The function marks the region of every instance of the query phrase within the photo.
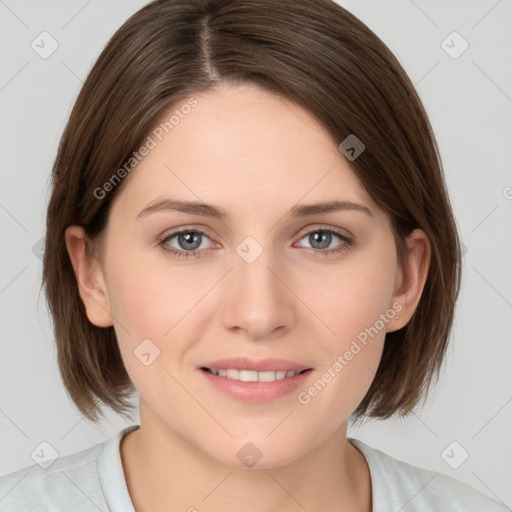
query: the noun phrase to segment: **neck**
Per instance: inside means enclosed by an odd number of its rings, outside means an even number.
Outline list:
[[[204,510],[219,512],[278,510],[285,512],[327,510],[342,510],[346,512],[371,512],[371,481],[367,464],[362,454],[346,440],[346,423],[319,446],[291,463],[277,467],[259,468],[241,468],[226,465],[214,459],[152,416],[142,406],[140,428],[126,435],[121,444],[121,455],[128,488],[132,501],[137,512],[156,512],[174,510],[197,512]]]

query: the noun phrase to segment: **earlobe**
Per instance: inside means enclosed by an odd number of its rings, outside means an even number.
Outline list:
[[[65,240],[67,249],[73,268],[78,285],[80,296],[84,304],[89,321],[93,324],[99,327],[108,327],[113,325],[110,309],[107,290],[100,263],[94,256],[88,254],[86,250],[86,234],[84,228],[80,226],[69,226],[65,232]]]
[[[430,243],[425,233],[420,229],[415,229],[406,240],[408,251],[402,268],[398,269],[397,278],[395,282],[395,289],[390,306],[394,304],[393,308],[398,312],[397,304],[399,304],[400,312],[388,325],[387,332],[391,332],[399,329],[405,326],[413,315],[416,309],[421,297],[428,274],[430,265],[431,251]]]

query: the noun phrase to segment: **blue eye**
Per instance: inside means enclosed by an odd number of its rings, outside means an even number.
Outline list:
[[[207,235],[200,231],[188,229],[182,230],[173,233],[161,240],[160,240],[158,245],[164,250],[180,257],[186,257],[194,256],[198,250],[205,250],[201,246],[201,242],[204,237],[208,238]],[[176,248],[169,246],[169,242],[176,237],[178,245],[182,248]]]
[[[337,252],[345,249],[352,244],[352,240],[346,236],[339,232],[331,229],[316,229],[305,234],[301,239],[307,239],[310,244],[316,244],[321,247],[310,247],[315,250],[328,253]],[[341,239],[343,243],[336,248],[328,251],[324,251],[331,243],[333,241],[333,237]]]
[[[190,229],[184,229],[174,232],[167,236],[158,240],[158,245],[163,250],[176,256],[185,258],[194,257],[199,253],[199,255],[207,251],[208,247],[202,246],[204,239],[211,240],[206,234],[198,230]],[[341,232],[334,229],[315,229],[303,234],[300,240],[307,238],[309,243],[319,247],[309,246],[316,254],[320,253],[326,256],[349,249],[354,244],[353,240]],[[326,250],[331,244],[333,240],[333,236],[341,240],[340,244],[334,248]],[[177,247],[170,245],[170,242],[176,238]]]

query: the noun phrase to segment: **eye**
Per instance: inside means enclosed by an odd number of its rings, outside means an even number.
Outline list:
[[[203,245],[204,239],[210,240],[206,234],[200,231],[191,229],[182,229],[184,230],[177,231],[158,241],[158,245],[164,250],[180,257],[185,257],[194,256],[197,251],[202,251],[208,248],[208,244]],[[178,246],[177,247],[172,245],[171,240],[176,239],[174,243]]]
[[[341,232],[331,228],[327,229],[316,229],[308,232],[302,236],[300,240],[306,239],[310,246],[314,251],[328,254],[335,253],[348,249],[353,244],[353,240]],[[340,239],[342,243],[332,249],[326,250],[336,238]]]

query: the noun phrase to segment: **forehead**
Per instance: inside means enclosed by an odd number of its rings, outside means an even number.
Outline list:
[[[348,162],[339,152],[337,144],[323,126],[305,110],[291,101],[253,86],[230,86],[224,85],[194,96],[196,103],[193,108],[182,108],[188,103],[186,99],[167,109],[159,119],[150,135],[153,147],[128,176],[128,181],[116,200],[122,208],[141,209],[150,202],[164,195],[221,205],[227,211],[242,215],[245,210],[253,215],[262,215],[262,209],[285,210],[298,203],[332,200],[350,200],[364,203],[370,207],[377,208],[367,192],[359,183]]]

